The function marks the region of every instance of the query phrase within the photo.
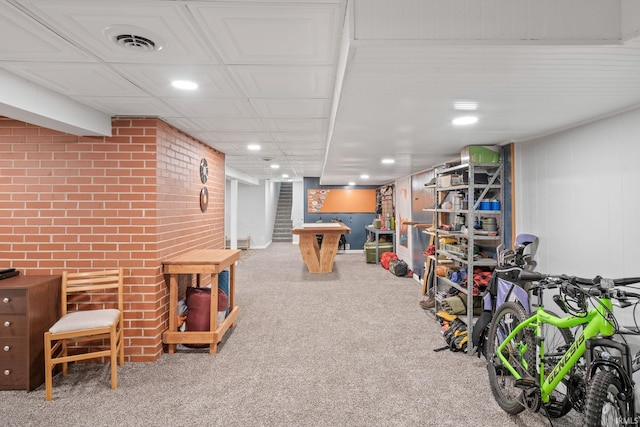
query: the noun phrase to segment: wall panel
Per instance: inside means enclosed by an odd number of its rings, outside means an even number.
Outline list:
[[[639,260],[640,256],[640,228],[637,223],[640,206],[640,169],[638,165],[640,150],[637,140],[640,133],[640,110],[635,110],[532,141],[516,144],[516,233],[534,233],[541,238],[538,253],[539,271],[590,276],[598,274],[605,276],[640,276]]]

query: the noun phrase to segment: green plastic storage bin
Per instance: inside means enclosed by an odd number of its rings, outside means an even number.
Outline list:
[[[375,255],[376,251],[376,242],[367,242],[364,246],[365,250],[366,262],[369,263],[376,263]],[[393,252],[393,246],[392,242],[379,242],[379,252],[378,256],[385,252]]]

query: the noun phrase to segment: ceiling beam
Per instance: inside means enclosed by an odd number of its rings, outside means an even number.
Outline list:
[[[93,109],[38,85],[20,78],[4,70],[0,70],[0,115],[8,117],[28,123],[71,134],[87,136],[112,136],[111,116]]]

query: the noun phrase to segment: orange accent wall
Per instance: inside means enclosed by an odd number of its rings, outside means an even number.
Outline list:
[[[307,212],[312,213],[376,213],[376,189],[308,189],[307,200],[308,206]]]
[[[155,361],[162,353],[161,335],[168,323],[168,291],[162,272],[162,259],[197,248],[222,248],[224,235],[224,155],[156,118],[113,119],[113,137],[80,137],[0,117],[0,267],[16,267],[23,274],[59,274],[64,270],[76,271],[124,266],[125,270],[125,351],[128,361]],[[210,172],[208,181],[209,207],[205,213],[200,212],[199,195],[202,185],[199,174],[200,158],[207,158]]]

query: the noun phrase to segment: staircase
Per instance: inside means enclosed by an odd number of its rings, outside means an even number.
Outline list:
[[[276,216],[272,238],[272,242],[292,242],[292,237],[291,233],[292,225],[291,217],[292,207],[292,183],[288,182],[282,182],[280,188],[278,203],[276,212]]]

